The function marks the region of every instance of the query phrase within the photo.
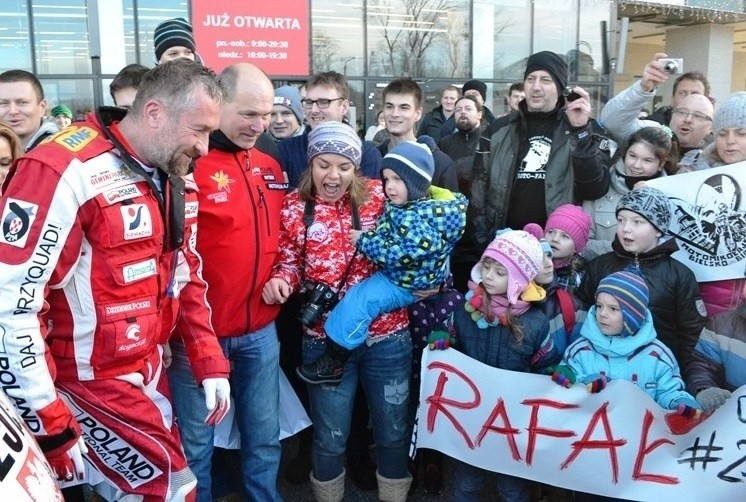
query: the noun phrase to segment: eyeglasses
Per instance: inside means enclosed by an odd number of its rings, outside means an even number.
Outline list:
[[[685,119],[690,116],[694,120],[702,122],[706,122],[712,121],[712,118],[700,112],[692,112],[686,109],[678,108],[673,110],[673,115],[678,115]]]
[[[339,98],[328,99],[322,98],[314,100],[306,99],[302,99],[301,103],[304,109],[312,109],[315,103],[319,109],[324,109],[328,108],[333,101],[342,100],[347,99],[343,97],[337,97]]]

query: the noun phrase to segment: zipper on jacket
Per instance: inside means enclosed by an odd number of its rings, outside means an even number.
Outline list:
[[[237,154],[233,154],[240,168],[245,173],[241,176],[250,199],[250,207],[253,212],[254,219],[256,223],[254,230],[255,236],[254,240],[255,244],[255,260],[258,261],[260,254],[259,244],[260,240],[258,225],[258,219],[259,215],[257,209],[255,197],[251,184],[247,178],[246,172],[251,173],[251,165],[250,161],[251,157],[249,150],[244,150],[244,164],[242,166]],[[244,329],[246,333],[251,323],[251,305],[257,285],[258,273],[258,267],[254,265],[252,278],[246,304],[246,325]]]
[[[271,236],[270,225],[270,220],[269,209],[268,204],[265,197],[264,192],[258,185],[257,190],[260,198],[259,203],[259,208],[263,210],[265,218],[265,226],[267,233],[267,237]]]

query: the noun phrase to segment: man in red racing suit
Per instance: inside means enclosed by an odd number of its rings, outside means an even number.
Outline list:
[[[178,321],[196,379],[205,387],[211,422],[219,421],[228,409],[228,365],[213,332],[196,242],[197,197],[183,177],[193,159],[207,152],[207,134],[217,127],[222,90],[211,72],[196,63],[180,61],[161,65],[145,77],[132,110],[119,121],[104,109],[60,133],[22,158],[14,166],[2,192],[0,250],[0,384],[35,437],[59,477],[69,480],[82,474],[81,451],[89,463],[122,494],[139,494],[146,500],[181,500],[193,496],[195,480],[185,460],[170,404],[170,395],[158,348]]]

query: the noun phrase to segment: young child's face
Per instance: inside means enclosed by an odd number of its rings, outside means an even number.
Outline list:
[[[402,179],[392,170],[388,168],[384,168],[382,171],[382,177],[383,179],[385,192],[392,204],[399,206],[406,204],[408,197],[408,191],[406,186]]]
[[[661,163],[651,145],[644,141],[638,141],[629,147],[625,156],[624,161],[625,174],[628,176],[641,177],[654,176],[661,168]]]
[[[190,49],[186,47],[182,46],[175,46],[171,47],[163,53],[158,63],[163,63],[177,59],[182,58],[189,59],[193,61],[196,59],[194,52]]]
[[[612,296],[604,292],[600,292],[596,298],[596,321],[599,328],[602,333],[607,336],[615,336],[621,334],[624,326],[623,319],[623,315],[618,301]]]
[[[554,269],[552,257],[552,252],[545,252],[542,263],[542,268],[536,276],[534,280],[537,284],[544,285],[551,284],[554,278]]]
[[[482,284],[486,292],[491,295],[503,295],[507,293],[508,283],[508,272],[506,268],[492,258],[485,257],[481,261],[481,266]]]
[[[572,257],[575,252],[575,244],[569,234],[559,229],[547,229],[545,233],[545,238],[551,245],[553,253],[553,260],[563,260]]]
[[[637,213],[625,209],[618,212],[617,217],[617,236],[623,248],[628,252],[636,254],[648,252],[657,246],[658,240],[661,234],[647,219]]]

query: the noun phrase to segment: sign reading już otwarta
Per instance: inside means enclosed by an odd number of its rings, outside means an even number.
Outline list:
[[[218,72],[229,65],[242,62],[254,63],[269,75],[306,76],[309,72],[309,0],[256,1],[240,2],[233,0],[192,0],[192,22],[197,50],[205,65]]]

